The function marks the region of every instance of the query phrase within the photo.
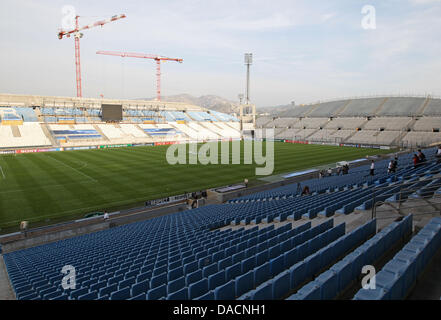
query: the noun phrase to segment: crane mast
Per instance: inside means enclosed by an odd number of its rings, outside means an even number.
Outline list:
[[[99,26],[103,26],[105,24],[121,19],[126,18],[125,14],[116,15],[111,17],[111,18],[95,22],[85,26],[79,27],[79,16],[75,16],[75,29],[70,30],[66,31],[61,29],[58,33],[58,37],[60,40],[64,37],[68,38],[72,35],[74,36],[75,46],[75,59],[76,73],[76,77],[77,97],[82,97],[82,86],[81,71],[80,48],[80,39],[84,36],[80,31],[88,29]]]

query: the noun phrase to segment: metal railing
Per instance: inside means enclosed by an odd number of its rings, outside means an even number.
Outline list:
[[[377,196],[382,193],[382,190],[389,189],[392,187],[391,186],[375,187],[372,191],[372,198],[371,219],[378,218],[377,215],[378,207],[385,205],[389,207],[393,211],[400,215],[405,215],[405,211],[407,211],[418,208],[419,209],[427,207],[429,209],[424,211],[424,213],[412,213],[415,215],[420,215],[439,214],[441,217],[441,194],[436,194],[436,191],[441,187],[441,183],[429,184],[433,181],[439,180],[441,177],[441,169],[437,169],[437,172],[432,173],[436,176],[430,177],[425,177],[428,173],[423,173],[415,175],[408,175],[409,178],[417,177],[417,179],[413,181],[408,181],[401,183],[397,183],[392,186],[396,187],[400,187],[399,191],[395,192],[389,196],[391,197],[398,194],[398,199],[393,202],[375,200]],[[419,187],[411,187],[416,183],[423,181],[429,181],[426,185]],[[417,192],[428,187],[435,190],[427,194],[425,192],[417,193]],[[385,219],[392,218],[394,217],[382,217],[379,219]],[[406,203],[405,208],[402,204]],[[440,199],[439,203],[436,199]]]

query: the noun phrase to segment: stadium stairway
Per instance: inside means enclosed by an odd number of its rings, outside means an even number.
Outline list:
[[[0,249],[0,301],[3,300],[14,300],[16,299],[8,279],[8,275],[5,266],[4,262],[3,257],[1,254],[1,247]]]
[[[107,140],[105,141],[110,141],[110,140],[99,127],[98,125],[93,125],[93,128],[97,131],[100,136],[101,134],[102,139]]]
[[[42,129],[43,132],[53,146],[59,146],[59,142],[55,139],[48,127],[46,123],[41,123],[40,125]]]

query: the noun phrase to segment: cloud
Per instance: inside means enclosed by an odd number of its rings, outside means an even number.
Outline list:
[[[336,97],[374,93],[386,90],[397,92],[401,90],[438,90],[436,78],[441,72],[438,55],[441,50],[441,44],[438,39],[441,26],[439,1],[420,0],[377,2],[377,30],[364,31],[361,27],[361,4],[349,0],[311,1],[276,0],[209,0],[125,1],[108,0],[104,2],[98,1],[70,0],[81,16],[81,24],[86,24],[115,14],[126,13],[127,19],[85,31],[81,43],[81,52],[84,95],[96,97],[102,92],[108,97],[142,97],[155,96],[155,64],[139,59],[122,59],[95,55],[96,50],[109,50],[151,53],[185,59],[183,64],[163,63],[163,94],[171,94],[184,92],[195,95],[213,93],[235,100],[238,93],[244,91],[245,81],[244,52],[253,52],[251,88],[253,102],[259,105],[283,104],[292,100],[301,103]],[[24,0],[1,0],[0,5],[0,32],[2,36],[2,49],[0,53],[0,66],[3,75],[0,79],[0,86],[3,92],[62,95],[75,95],[74,42],[72,38],[59,40],[56,36],[62,17],[61,9],[65,1],[42,0],[35,2]]]
[[[411,4],[418,5],[424,5],[428,4],[441,3],[441,0],[409,0]]]

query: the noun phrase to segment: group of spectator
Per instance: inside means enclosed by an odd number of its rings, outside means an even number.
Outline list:
[[[204,191],[193,192],[191,195],[190,199],[188,199],[188,202],[191,207],[191,209],[197,208],[198,206],[198,200],[201,199],[206,199],[208,195],[206,190],[202,190]]]
[[[349,174],[349,166],[348,164],[344,164],[343,166],[337,168],[336,174],[337,176]],[[332,168],[329,168],[327,171],[323,170],[323,169],[319,171],[319,178],[321,178],[334,175],[333,174],[333,172]]]
[[[396,156],[394,159],[390,160],[390,161],[388,165],[388,173],[395,173],[398,165],[398,159]]]
[[[413,158],[411,159],[413,160],[414,168],[415,168],[425,163],[426,161],[426,157],[423,152],[419,149],[417,154],[414,154]],[[439,147],[438,150],[439,152]]]

